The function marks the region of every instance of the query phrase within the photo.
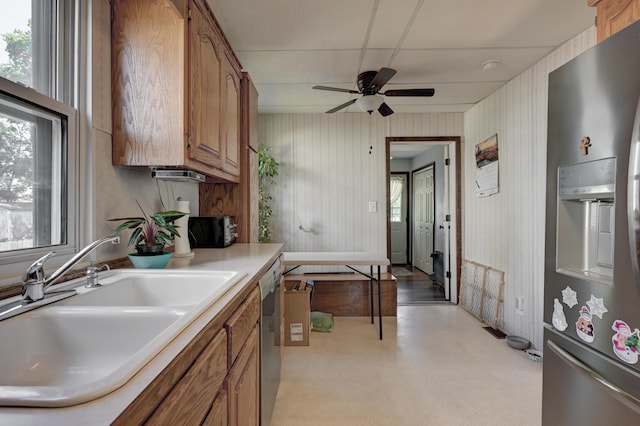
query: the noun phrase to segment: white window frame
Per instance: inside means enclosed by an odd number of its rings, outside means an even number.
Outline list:
[[[66,155],[66,159],[60,159],[67,169],[66,184],[66,241],[62,244],[46,247],[38,247],[13,251],[0,252],[0,266],[2,270],[0,277],[0,285],[17,283],[27,266],[36,259],[51,251],[55,251],[57,256],[47,263],[55,265],[63,262],[78,251],[81,231],[79,216],[80,208],[79,198],[80,190],[79,173],[83,162],[80,158],[79,127],[79,114],[77,109],[82,107],[78,96],[79,78],[88,78],[79,71],[85,68],[86,58],[80,54],[80,40],[87,34],[88,8],[81,1],[71,0],[57,0],[57,5],[61,19],[50,24],[58,33],[55,57],[50,60],[56,65],[57,71],[51,78],[54,86],[52,96],[47,96],[32,89],[0,77],[0,91],[25,103],[37,105],[67,119],[65,130],[67,134]]]

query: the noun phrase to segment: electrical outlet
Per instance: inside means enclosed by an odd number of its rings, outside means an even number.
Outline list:
[[[376,212],[377,210],[377,202],[375,201],[369,201],[369,212],[372,213]]]
[[[516,310],[523,312],[524,310],[524,298],[522,297],[516,297]]]

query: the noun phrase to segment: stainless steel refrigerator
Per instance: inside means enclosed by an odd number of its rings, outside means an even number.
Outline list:
[[[640,23],[635,23],[554,71],[549,76],[544,312],[543,425],[621,425],[640,424],[640,273],[638,269],[640,250],[640,108]]]

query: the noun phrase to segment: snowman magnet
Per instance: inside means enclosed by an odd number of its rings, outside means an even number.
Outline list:
[[[554,298],[554,310],[552,316],[552,324],[554,328],[560,331],[564,331],[568,326],[568,322],[567,324],[565,313],[564,315],[563,307],[558,298]]]
[[[636,329],[632,332],[631,329],[627,323],[621,320],[615,320],[611,328],[617,333],[612,336],[613,352],[623,361],[629,364],[635,364],[638,362],[640,347],[640,330]]]

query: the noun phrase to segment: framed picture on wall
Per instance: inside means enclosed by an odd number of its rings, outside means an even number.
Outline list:
[[[487,139],[479,143],[475,147],[476,172],[475,176],[476,190],[477,197],[485,197],[497,193],[499,188],[498,172],[499,168],[497,133]]]

